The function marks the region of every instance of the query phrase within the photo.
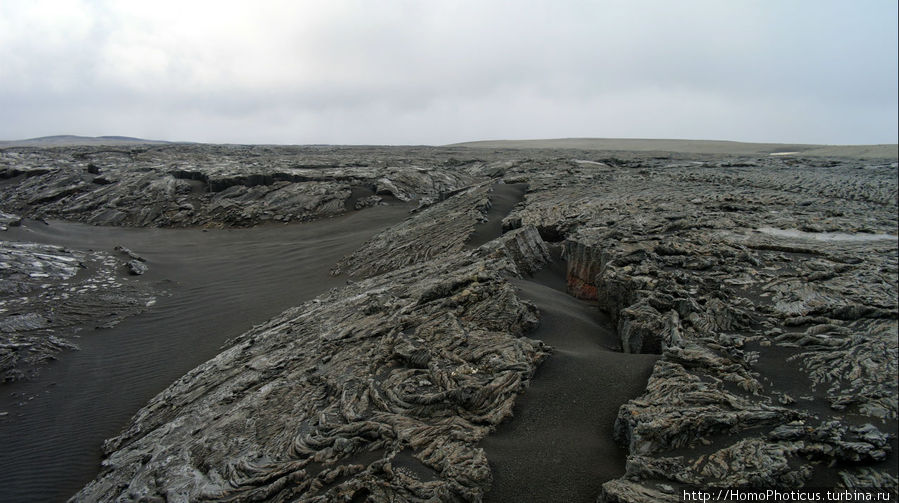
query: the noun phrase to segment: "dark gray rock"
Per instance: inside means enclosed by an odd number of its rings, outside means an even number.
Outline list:
[[[80,329],[100,325],[113,325],[125,318],[141,311],[155,299],[155,294],[144,285],[126,284],[120,280],[118,271],[125,267],[125,263],[108,253],[72,250],[55,246],[23,242],[0,242],[0,348],[0,371],[3,381],[12,381],[36,375],[41,366],[62,351],[79,349],[72,339]]]
[[[20,226],[22,221],[18,215],[11,214],[0,211],[0,231],[6,231],[9,227],[13,227]]]
[[[149,270],[148,266],[143,262],[139,260],[129,260],[126,264],[129,274],[134,275],[141,275],[145,273]]]
[[[131,250],[126,247],[120,246],[115,246],[114,250],[121,253],[130,259],[134,261],[145,262],[144,258],[136,254]]]

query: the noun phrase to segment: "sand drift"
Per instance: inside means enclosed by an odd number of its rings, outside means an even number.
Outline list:
[[[637,153],[566,149],[315,147],[170,145],[7,149],[0,151],[0,207],[10,240],[4,243],[4,321],[0,348],[17,394],[1,408],[0,431],[7,438],[3,474],[8,499],[25,500],[32,487],[57,484],[43,499],[63,499],[85,482],[73,501],[680,501],[683,490],[709,488],[866,487],[896,491],[899,334],[896,160],[704,153]],[[81,358],[94,360],[94,370],[128,383],[147,381],[131,399],[123,388],[105,388],[111,403],[124,402],[90,439],[105,439],[101,467],[82,459],[78,473],[53,472],[53,459],[66,460],[66,435],[25,434],[60,409],[96,418],[98,405],[77,392],[97,373],[68,373],[55,391],[47,381]],[[63,288],[91,291],[77,279],[120,298],[135,298],[133,311],[62,301]],[[60,223],[53,218],[119,228],[112,230]],[[66,321],[68,311],[79,313],[77,332]],[[114,315],[113,328],[93,330]],[[61,360],[47,366],[45,354]]]

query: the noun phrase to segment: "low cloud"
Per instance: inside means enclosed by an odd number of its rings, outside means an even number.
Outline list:
[[[225,2],[12,2],[0,3],[0,107],[5,111],[0,137],[8,139],[54,134],[116,134],[191,141],[275,143],[443,143],[477,139],[587,136],[693,138],[822,143],[897,143],[897,15],[895,3],[658,1],[626,2]]]

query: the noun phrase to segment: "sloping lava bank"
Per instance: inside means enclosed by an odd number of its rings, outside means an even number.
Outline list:
[[[122,434],[105,443],[107,455],[102,473],[74,498],[81,502],[164,496],[167,500],[320,501],[371,497],[376,500],[478,500],[491,483],[487,457],[474,445],[509,414],[515,400],[549,350],[525,335],[537,322],[535,308],[519,300],[506,278],[535,270],[549,257],[534,228],[523,228],[476,250],[392,271],[358,282],[290,310],[234,340],[229,349],[184,376],[141,410]]]

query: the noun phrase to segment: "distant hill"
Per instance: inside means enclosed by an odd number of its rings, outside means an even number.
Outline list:
[[[650,139],[567,138],[563,139],[475,141],[446,145],[456,147],[502,149],[569,149],[640,152],[664,152],[739,155],[794,155],[824,157],[844,157],[878,159],[899,159],[899,144],[863,145],[824,145],[802,144],[760,143],[749,143],[730,141],[699,140]]]
[[[65,146],[88,145],[111,145],[162,144],[170,143],[165,141],[153,140],[122,136],[108,136],[90,137],[70,135],[56,135],[20,140],[4,141],[0,141],[0,148],[7,147],[48,147]]]

